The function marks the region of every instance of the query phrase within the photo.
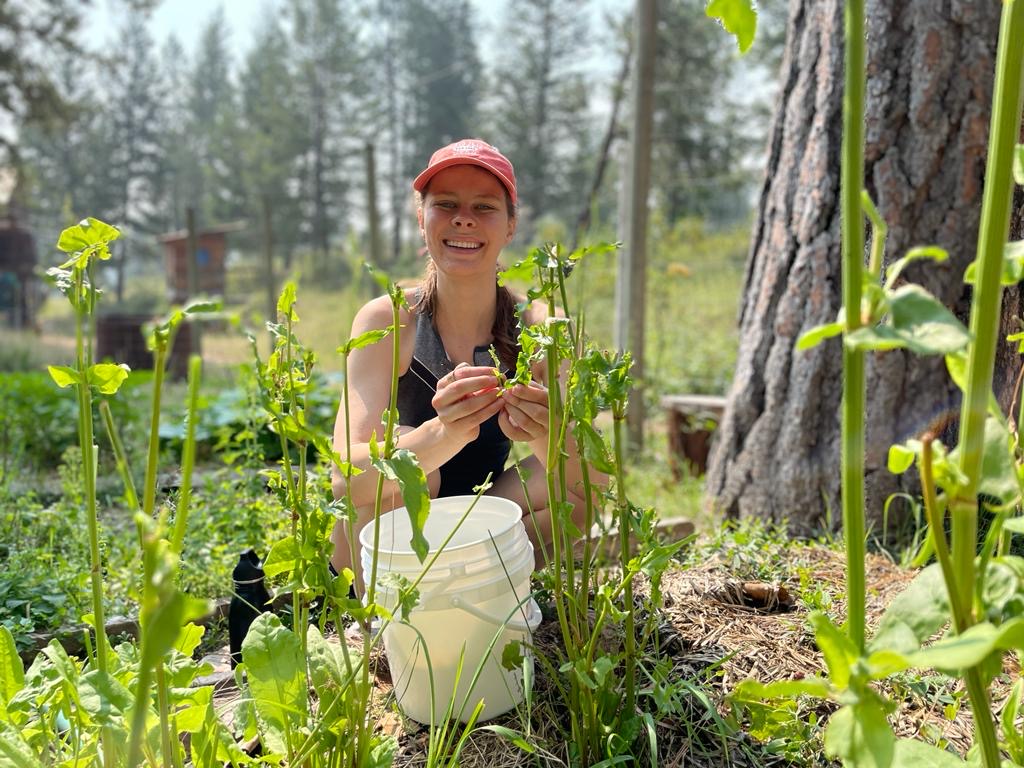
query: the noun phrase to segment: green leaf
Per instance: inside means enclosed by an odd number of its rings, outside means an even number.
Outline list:
[[[266,577],[274,577],[284,573],[290,573],[295,564],[298,554],[298,546],[294,537],[289,535],[276,541],[272,546],[270,551],[262,565]]]
[[[1001,419],[988,415],[985,424],[981,476],[978,487],[979,492],[999,499],[1002,506],[1014,502],[1022,493],[1011,448],[1011,437],[1006,426]],[[959,464],[959,446],[950,453],[950,460]]]
[[[858,656],[857,651],[848,637],[833,624],[826,614],[819,612],[813,612],[809,619],[815,631],[815,640],[824,657],[833,684],[839,688],[846,688],[849,683],[851,669]]]
[[[348,680],[340,646],[327,642],[316,626],[311,624],[307,630],[307,658],[309,666],[310,680],[321,702],[327,702],[341,691]],[[352,656],[357,653],[353,649],[348,652]]]
[[[829,697],[831,689],[828,680],[818,677],[807,677],[796,680],[781,680],[765,684],[753,679],[746,679],[740,682],[735,688],[731,698],[743,701],[761,701],[779,699],[794,699],[802,695],[806,695],[824,699]]]
[[[1004,286],[1014,286],[1024,278],[1024,241],[1008,242],[1004,247],[1004,255],[1001,266],[1000,283]],[[966,284],[975,285],[977,281],[977,259],[968,264],[963,279]]]
[[[81,377],[76,369],[64,366],[48,366],[48,370],[52,379],[59,387],[64,388],[81,382]]]
[[[1017,144],[1014,149],[1012,166],[1014,179],[1017,184],[1024,186],[1024,144]]]
[[[906,347],[918,354],[944,354],[957,351],[965,347],[970,340],[970,334],[958,319],[940,302],[924,289],[916,285],[905,285],[893,292],[890,297],[890,311],[893,326],[907,342]]]
[[[498,281],[500,285],[504,286],[511,282],[528,283],[533,280],[534,276],[535,265],[533,261],[529,259],[523,259],[507,269],[498,272]]]
[[[516,640],[511,640],[502,648],[501,665],[503,669],[511,671],[517,670],[522,666],[524,659],[521,643]]]
[[[516,731],[504,726],[496,725],[484,725],[478,730],[485,730],[494,733],[528,754],[534,754],[537,748],[520,732]]]
[[[286,733],[294,732],[305,719],[307,696],[304,671],[305,665],[298,637],[282,625],[280,619],[272,613],[264,613],[256,618],[242,644],[242,653],[246,668],[249,688],[253,698],[257,714],[262,723],[265,743],[272,751],[282,753],[286,751]]]
[[[845,324],[844,322],[837,321],[825,324],[814,327],[800,336],[795,347],[801,351],[813,348],[825,340],[842,334]]]
[[[845,341],[848,348],[855,350],[887,350],[899,348],[907,348],[920,355],[947,354],[959,351],[967,345],[970,339],[970,334],[953,314],[928,292],[919,286],[913,284],[903,286],[889,295],[890,311],[888,323],[872,327],[864,327],[846,336]]]
[[[409,516],[412,529],[412,537],[410,544],[421,563],[426,559],[430,546],[423,534],[423,528],[429,515],[430,499],[427,479],[414,453],[406,449],[397,449],[389,459],[381,459],[372,463],[390,480],[397,481],[400,487],[405,507]]]
[[[904,591],[895,597],[886,610],[869,645],[869,649],[876,651],[893,651],[904,654],[912,653],[948,621],[949,613],[948,597],[940,566],[933,563],[921,571]]]
[[[0,765],[13,768],[41,768],[42,764],[35,752],[25,740],[22,735],[20,729],[13,724],[5,721],[0,721]]]
[[[390,325],[383,329],[376,329],[364,332],[356,337],[350,339],[336,350],[338,354],[346,355],[354,350],[363,348],[379,342],[390,334],[394,328]]]
[[[371,748],[365,768],[391,768],[399,747],[397,740],[392,736],[384,736],[376,738],[381,739]]]
[[[987,622],[974,625],[958,635],[946,637],[934,644],[909,655],[909,660],[913,666],[934,668],[940,671],[952,673],[978,665],[988,657],[993,651],[1011,648],[1024,648],[1024,617],[1016,617],[999,626]]]
[[[184,306],[181,311],[185,315],[191,317],[198,315],[214,313],[220,311],[223,305],[221,301],[202,298],[191,300],[191,301]]]
[[[23,664],[18,654],[16,644],[10,630],[4,625],[0,623],[0,717],[6,710],[6,705],[24,686],[25,680]]]
[[[886,270],[886,277],[885,282],[887,286],[892,286],[905,267],[912,262],[917,260],[928,259],[938,262],[948,261],[949,255],[946,250],[938,246],[919,246],[911,249],[901,258],[892,263]]]
[[[593,670],[594,678],[598,686],[604,686],[609,673],[616,667],[616,662],[609,656],[600,656],[593,662]]]
[[[712,0],[707,4],[706,15],[719,20],[725,30],[735,37],[741,54],[747,52],[751,46],[755,38],[757,23],[757,13],[755,3],[750,0]]]
[[[126,364],[102,363],[90,366],[87,370],[87,379],[90,385],[97,387],[102,394],[115,394],[128,376],[130,369]]]
[[[292,281],[287,281],[284,286],[279,296],[277,303],[277,311],[278,319],[282,322],[289,320],[296,323],[299,319],[294,310],[294,305],[296,301],[296,284]]]
[[[393,571],[388,571],[378,578],[378,582],[380,586],[394,593],[397,597],[397,605],[393,607],[391,611],[400,613],[401,621],[408,621],[410,613],[418,604],[420,595],[419,590],[412,587],[412,582],[403,574]]]
[[[185,656],[190,657],[199,645],[205,633],[205,627],[192,623],[187,623],[180,629],[176,640],[173,647]]]
[[[966,764],[957,756],[925,742],[913,739],[897,739],[895,747],[892,764],[894,768],[963,768]]]
[[[580,421],[573,424],[573,430],[580,442],[583,458],[594,468],[600,472],[610,474],[614,472],[614,465],[608,448],[603,438],[592,425],[586,422]]]
[[[828,756],[841,759],[845,765],[861,768],[890,768],[894,765],[893,760],[896,739],[887,721],[885,712],[880,704],[870,699],[842,707],[831,717],[825,729],[824,740],[825,751]]]
[[[890,446],[888,456],[887,467],[890,473],[895,474],[901,474],[907,471],[913,464],[915,457],[915,453],[904,446],[899,444]]]
[[[967,378],[968,356],[966,351],[959,351],[945,356],[946,367],[953,381],[962,392],[966,392],[967,384]],[[1002,410],[993,393],[989,392],[988,413],[993,416],[1001,418]]]
[[[79,695],[81,706],[94,719],[103,725],[116,725],[122,723],[132,706],[134,699],[133,695],[117,678],[96,668],[82,676],[79,682]]]
[[[200,731],[207,724],[206,720],[212,700],[213,686],[205,686],[192,691],[189,696],[189,704],[177,709],[174,714],[174,723],[179,732],[195,733]]]
[[[59,237],[57,248],[63,252],[73,255],[76,268],[83,269],[87,266],[89,257],[94,255],[101,259],[110,259],[110,254],[107,245],[118,238],[120,234],[116,228],[97,219],[89,217],[64,230]]]
[[[1018,678],[1015,682],[1002,708],[1000,719],[1003,730],[1004,738],[1010,739],[1012,737],[1019,740],[1021,738],[1016,723],[1020,713],[1022,697],[1024,693],[1024,679]]]

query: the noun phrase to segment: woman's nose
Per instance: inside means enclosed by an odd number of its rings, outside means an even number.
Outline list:
[[[463,210],[459,210],[454,214],[452,221],[453,225],[460,227],[470,227],[475,226],[475,219],[470,212]]]

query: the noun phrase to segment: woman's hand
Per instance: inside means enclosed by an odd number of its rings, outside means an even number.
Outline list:
[[[504,406],[499,417],[499,425],[505,435],[514,441],[531,442],[546,436],[548,431],[548,389],[535,381],[531,381],[529,385],[518,384],[503,393]]]
[[[463,445],[475,440],[479,434],[480,425],[502,409],[504,405],[493,368],[482,366],[472,366],[462,363],[455,370],[439,379],[435,395],[431,401],[446,434]]]

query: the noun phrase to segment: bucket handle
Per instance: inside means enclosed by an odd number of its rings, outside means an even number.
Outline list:
[[[524,620],[522,616],[522,611],[516,610],[519,615],[508,619],[490,614],[477,606],[464,600],[458,595],[450,597],[450,607],[462,610],[481,620],[497,626],[504,626],[509,630],[521,632],[531,632],[537,628],[541,622],[542,616],[539,606],[535,600],[531,598],[526,605],[527,614]]]

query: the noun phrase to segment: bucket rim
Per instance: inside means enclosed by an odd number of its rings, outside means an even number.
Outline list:
[[[486,500],[488,505],[495,504],[500,507],[504,506],[510,514],[507,526],[495,531],[488,531],[492,537],[497,538],[506,534],[522,521],[523,514],[521,506],[515,501],[499,496],[480,496],[478,502]],[[401,556],[418,556],[408,543],[397,544],[392,548],[378,547],[379,556],[386,554]],[[479,497],[472,495],[458,495],[431,499],[432,507],[435,503],[450,504],[470,504]],[[361,547],[368,550],[373,550],[373,523],[372,519],[360,530],[358,538]],[[442,551],[442,556],[472,548],[489,541],[489,538],[456,545],[449,545]],[[407,507],[401,506],[381,514],[381,520],[390,515],[408,515]],[[435,554],[438,550],[432,547],[428,551],[428,556]],[[515,513],[514,520],[511,513]]]

